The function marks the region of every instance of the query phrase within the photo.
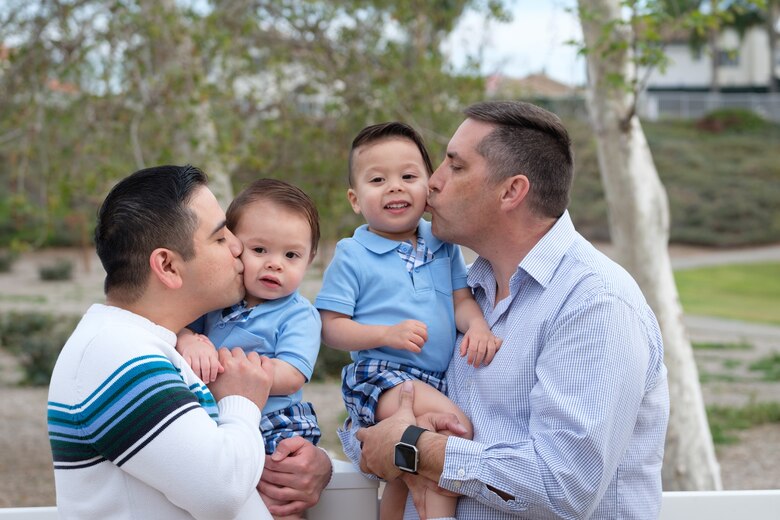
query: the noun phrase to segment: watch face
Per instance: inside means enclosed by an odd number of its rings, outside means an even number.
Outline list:
[[[400,443],[395,445],[394,460],[395,465],[401,470],[413,473],[417,471],[417,450],[414,446]]]

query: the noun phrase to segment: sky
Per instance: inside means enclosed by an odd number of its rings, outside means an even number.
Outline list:
[[[448,48],[452,62],[457,68],[464,64],[464,55],[477,53],[481,42],[483,47],[482,74],[498,73],[512,77],[520,77],[542,72],[563,83],[570,85],[581,85],[585,83],[585,59],[577,56],[576,47],[564,43],[569,40],[581,41],[581,30],[578,18],[566,9],[576,6],[576,0],[513,0],[508,7],[513,16],[513,21],[508,23],[491,22],[486,28],[482,14],[472,12],[465,15],[450,37]]]

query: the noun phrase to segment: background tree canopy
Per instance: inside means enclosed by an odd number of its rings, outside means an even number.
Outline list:
[[[440,48],[464,13],[476,9],[488,20],[506,20],[503,2],[479,0],[370,0],[3,0],[0,15],[0,186],[0,247],[22,248],[55,245],[90,245],[96,208],[113,182],[139,168],[166,163],[199,165],[212,176],[212,187],[225,205],[235,191],[257,177],[278,177],[295,182],[315,198],[322,216],[325,240],[347,235],[360,221],[346,203],[346,157],[351,139],[366,124],[395,119],[410,123],[423,133],[435,162],[442,156],[447,140],[462,119],[461,108],[484,97],[484,85],[475,55],[465,69],[453,70]],[[708,136],[686,123],[674,127],[646,125],[662,178],[667,185],[673,217],[672,239],[718,245],[780,241],[780,156],[777,125],[758,126],[736,140],[733,135]],[[591,130],[571,113],[567,123],[575,138],[577,169],[572,207],[575,223],[592,238],[607,239],[606,205],[600,183]],[[566,118],[559,106],[546,105]]]
[[[460,118],[460,108],[482,96],[483,86],[479,76],[450,71],[440,50],[442,41],[467,8],[480,8],[489,17],[504,16],[498,6],[460,0],[386,2],[262,0],[176,2],[172,0],[11,0],[0,11],[0,92],[0,177],[8,188],[0,196],[1,235],[37,244],[88,242],[95,208],[114,181],[136,169],[162,163],[192,163],[202,167],[215,179],[229,179],[218,196],[227,203],[235,190],[258,176],[282,177],[299,185],[317,199],[328,237],[336,237],[355,225],[344,200],[346,155],[352,138],[365,124],[400,118],[421,130],[436,157]]]

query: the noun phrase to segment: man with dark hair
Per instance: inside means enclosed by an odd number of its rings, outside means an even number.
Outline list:
[[[421,430],[415,426],[413,386],[404,385],[398,412],[375,426],[358,430],[353,424],[340,434],[347,454],[365,470],[390,480],[402,474],[417,498],[423,485],[436,485],[460,495],[456,517],[474,519],[527,518],[658,518],[661,502],[661,468],[669,404],[661,336],[656,319],[631,275],[600,253],[574,230],[567,208],[573,166],[570,138],[557,116],[532,104],[516,102],[483,102],[467,108],[465,120],[450,140],[444,161],[431,177],[428,201],[434,234],[440,239],[465,245],[480,255],[469,271],[468,281],[493,333],[504,341],[491,365],[476,370],[455,354],[448,367],[449,395],[473,423],[473,440]],[[455,428],[452,417],[437,413],[430,418],[435,430]],[[407,518],[414,518],[413,508],[407,507]]]
[[[219,351],[224,373],[207,388],[175,350],[176,332],[205,312],[232,304],[244,295],[240,241],[226,228],[224,212],[207,186],[206,175],[192,166],[163,166],[139,171],[119,182],[110,192],[99,211],[95,237],[97,251],[106,272],[106,305],[96,304],[89,309],[62,350],[55,367],[49,388],[48,423],[54,464],[58,511],[60,518],[272,518],[256,490],[264,464],[262,437],[257,425],[274,375],[269,359],[237,349]]]

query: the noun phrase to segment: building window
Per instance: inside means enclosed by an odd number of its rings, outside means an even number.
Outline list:
[[[717,55],[719,60],[717,60],[718,66],[725,67],[737,67],[739,64],[739,54],[737,50],[719,50]]]

